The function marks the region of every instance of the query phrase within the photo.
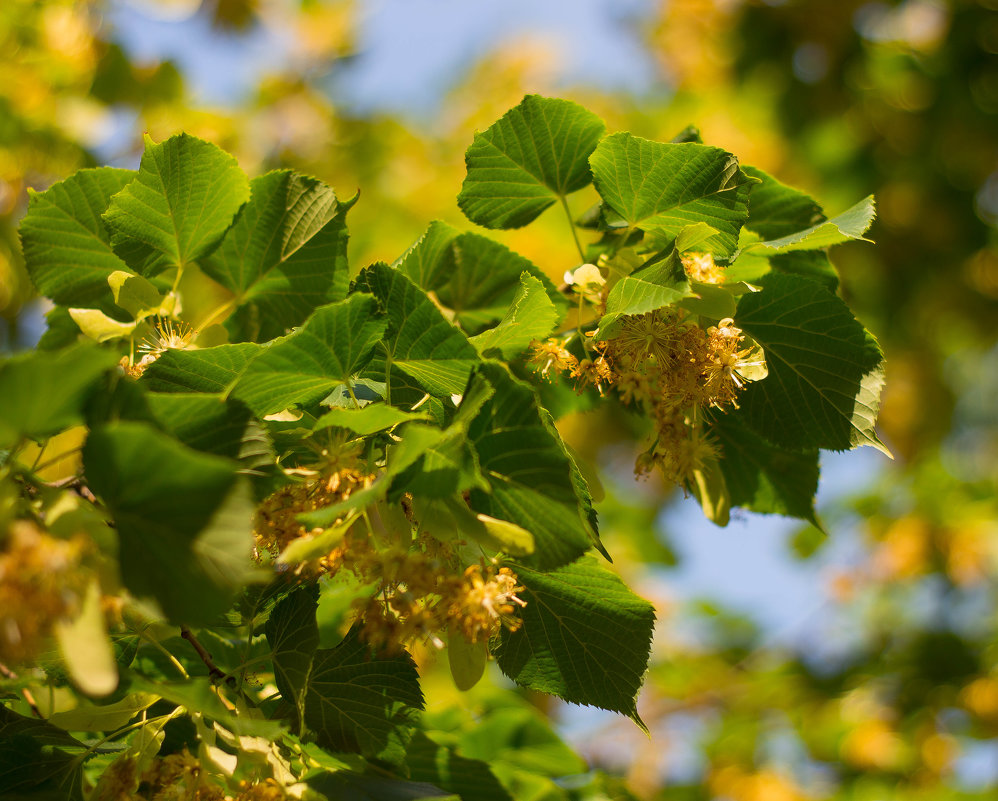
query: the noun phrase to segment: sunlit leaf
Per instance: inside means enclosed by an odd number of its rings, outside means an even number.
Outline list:
[[[246,366],[261,350],[261,346],[249,343],[241,343],[194,350],[168,350],[146,369],[140,382],[154,392],[174,392],[220,393],[228,389],[243,371]]]
[[[656,143],[624,132],[605,137],[590,158],[595,185],[604,201],[632,226],[658,233],[663,245],[677,236],[685,226],[702,222],[716,229],[718,233],[707,241],[704,248],[728,256],[736,249],[740,227],[748,218],[750,188],[759,181],[740,171],[736,157],[721,149],[693,143],[677,144]]]
[[[420,288],[402,273],[380,262],[365,269],[356,279],[356,288],[374,294],[388,318],[388,326],[384,336],[392,370],[399,370],[430,393],[443,398],[463,392],[472,369],[479,360],[478,353],[459,329],[445,319],[439,310]],[[371,368],[371,374],[384,376],[387,366],[380,355]]]
[[[871,241],[862,236],[867,232],[875,217],[875,206],[873,197],[869,196],[838,216],[818,223],[806,229],[776,239],[750,244],[748,248],[761,250],[765,254],[779,254],[802,250],[817,250],[853,240]]]
[[[300,329],[267,345],[245,368],[233,389],[234,396],[242,400],[260,416],[278,412],[295,404],[305,405],[318,402],[336,387],[347,382],[370,360],[376,344],[385,331],[386,321],[377,317],[375,299],[367,295],[355,294],[345,300],[324,306],[316,310]]]
[[[472,490],[471,507],[491,517],[509,521],[534,534],[536,549],[529,563],[542,569],[548,569],[573,561],[592,545],[595,535],[573,480],[572,462],[555,431],[546,425],[536,396],[529,386],[513,378],[499,365],[484,363],[479,372],[495,389],[495,393],[485,404],[469,427],[469,437],[478,455],[482,472],[490,488],[489,492]]]
[[[206,256],[218,245],[239,210],[250,197],[249,182],[234,158],[214,145],[187,134],[180,134],[157,144],[145,136],[145,149],[137,176],[113,198],[102,218],[111,232],[111,244],[115,251],[134,271],[150,277],[171,267],[183,267]]]
[[[267,341],[302,323],[316,307],[345,297],[348,283],[346,214],[355,201],[340,202],[331,187],[315,179],[287,170],[280,170],[255,178],[251,183],[251,197],[219,248],[202,262],[203,271],[235,294],[234,311],[225,324],[235,340]]]
[[[477,134],[465,157],[468,172],[458,199],[460,207],[469,219],[488,228],[517,228],[527,224],[559,199],[588,185],[591,179],[587,160],[603,133],[606,126],[595,114],[570,101],[530,95],[485,131]]]
[[[127,270],[125,263],[111,250],[110,236],[101,217],[113,196],[134,178],[135,173],[129,170],[103,167],[79,171],[69,178],[55,184],[43,193],[31,193],[28,211],[20,228],[26,267],[37,289],[56,303],[78,307],[94,306],[110,299],[108,277],[117,271]]]
[[[560,316],[558,311],[548,296],[542,283],[527,272],[520,275],[520,285],[501,321],[493,328],[489,329],[469,340],[483,355],[495,349],[503,358],[512,359],[526,349],[533,340],[546,338],[555,327]]]

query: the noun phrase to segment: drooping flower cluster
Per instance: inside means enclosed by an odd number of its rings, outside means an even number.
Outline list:
[[[740,371],[762,363],[759,349],[744,346],[745,336],[729,317],[704,330],[692,315],[680,309],[664,308],[622,318],[611,336],[591,344],[589,357],[577,361],[558,341],[534,342],[529,360],[546,378],[562,370],[582,386],[594,386],[601,394],[611,385],[623,403],[640,407],[653,419],[655,431],[652,445],[637,461],[636,470],[640,475],[658,467],[668,480],[686,486],[696,472],[719,455],[717,445],[704,433],[702,409],[737,406],[738,394],[747,383]],[[710,265],[700,264],[706,271]]]
[[[452,565],[439,563],[411,550],[399,564],[401,568],[390,582],[382,583],[382,593],[366,600],[362,606],[364,625],[361,636],[374,645],[391,650],[417,639],[427,640],[438,648],[444,645],[437,632],[457,632],[471,642],[487,641],[503,627],[514,631],[522,624],[515,612],[526,603],[516,595],[524,589],[511,569],[490,564],[476,564],[467,568],[462,576],[455,574]]]
[[[23,663],[36,655],[55,624],[78,613],[88,577],[80,565],[88,541],[82,537],[69,540],[55,539],[29,520],[16,520],[10,525],[5,543],[0,546],[0,661],[14,664]]]
[[[681,262],[685,272],[692,281],[710,284],[721,284],[725,281],[724,266],[715,263],[713,256],[709,253],[688,252],[682,255]]]
[[[341,469],[328,477],[286,485],[267,497],[257,508],[254,529],[255,548],[259,558],[265,552],[276,558],[292,541],[316,531],[305,526],[297,517],[304,513],[317,510],[347,499],[355,492],[370,485],[374,478],[351,469]]]
[[[379,544],[359,518],[329,553],[297,567],[295,572],[333,576],[347,570],[362,584],[372,587],[372,593],[354,604],[362,625],[362,636],[371,644],[392,652],[417,639],[444,646],[438,632],[458,632],[472,642],[490,638],[504,626],[513,631],[521,624],[515,610],[525,604],[515,593],[523,590],[511,569],[484,563],[463,568],[455,548],[423,532],[410,542],[408,534],[393,545]],[[256,551],[276,557],[297,538],[320,535],[322,529],[310,529],[298,520],[298,515],[345,500],[353,493],[370,485],[373,478],[352,470],[342,470],[328,478],[286,486],[268,497],[258,509],[255,527]]]

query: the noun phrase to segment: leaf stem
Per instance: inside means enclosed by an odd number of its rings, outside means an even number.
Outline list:
[[[36,472],[38,464],[41,458],[49,444],[51,440],[47,439],[41,446],[38,453],[35,458],[31,466],[31,471]]]
[[[360,409],[361,407],[353,389],[351,382],[348,377],[345,383],[349,395],[356,409]]]
[[[576,227],[566,200],[565,196],[560,196],[561,205],[565,212],[568,222],[580,259],[580,263],[586,263],[585,254],[577,234]]]
[[[181,674],[184,679],[189,679],[190,677],[187,671],[175,656],[166,649],[163,645],[143,631],[137,631],[138,636],[158,650],[168,659]]]
[[[213,324],[216,319],[232,309],[236,304],[237,298],[234,296],[215,309],[196,326],[198,331],[202,331],[211,324]]]

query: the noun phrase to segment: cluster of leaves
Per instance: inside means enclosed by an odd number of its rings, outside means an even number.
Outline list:
[[[678,142],[659,143],[605,131],[600,118],[570,102],[530,95],[471,143],[459,204],[470,220],[490,228],[519,227],[593,183],[600,202],[571,228],[595,240],[579,253],[593,281],[557,288],[542,269],[486,236],[436,223],[392,265],[377,263],[350,274],[346,219],[353,204],[313,178],[284,169],[249,180],[230,155],[187,134],[147,145],[139,169],[85,169],[33,197],[20,236],[34,286],[55,303],[38,350],[0,362],[3,545],[0,582],[18,581],[22,598],[70,575],[60,606],[24,603],[0,631],[6,702],[0,722],[0,778],[8,795],[80,798],[93,783],[97,797],[154,797],[165,778],[190,784],[190,797],[534,798],[529,769],[498,770],[466,721],[431,721],[408,645],[446,646],[456,685],[474,685],[489,656],[519,686],[639,718],[635,701],[648,661],[655,612],[589,550],[602,554],[589,474],[557,434],[554,417],[601,401],[602,387],[549,385],[527,364],[530,346],[551,336],[581,357],[628,321],[650,313],[681,313],[690,327],[735,326],[764,351],[769,374],[740,392],[738,404],[704,410],[712,457],[688,486],[718,523],[732,506],[813,520],[819,450],[880,444],[874,433],[883,362],[876,343],[839,298],[826,247],[864,235],[874,213],[869,200],[830,220],[812,199],[687,132]],[[40,688],[75,693],[79,706],[38,721]],[[721,283],[699,283],[682,266],[694,249],[725,269]],[[528,712],[511,706],[498,741],[536,726]],[[58,642],[58,654],[30,653],[28,632]],[[558,739],[544,729],[529,736],[557,752]]]

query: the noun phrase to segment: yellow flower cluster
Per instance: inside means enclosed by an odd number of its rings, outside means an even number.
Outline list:
[[[104,771],[91,797],[97,801],[283,801],[289,797],[283,788],[273,779],[258,781],[241,781],[235,795],[225,792],[222,787],[211,782],[198,760],[186,748],[180,752],[153,759],[149,767],[139,776],[135,757],[130,755],[119,758]]]
[[[473,565],[457,576],[452,566],[433,559],[418,551],[411,551],[397,558],[391,580],[382,579],[382,593],[364,601],[361,607],[364,621],[362,636],[373,645],[393,651],[416,639],[427,640],[439,648],[444,646],[436,632],[458,632],[471,642],[489,639],[504,626],[511,631],[518,628],[522,621],[514,613],[526,603],[515,594],[524,590],[512,569],[490,565]]]
[[[55,539],[44,532],[34,523],[27,520],[16,520],[9,527],[5,544],[0,551],[0,661],[16,664],[28,661],[40,651],[44,641],[57,621],[70,618],[78,612],[88,578],[80,563],[88,542],[82,537],[70,540]]]
[[[348,530],[335,548],[315,561],[299,567],[299,571],[334,576],[342,570],[352,572],[361,583],[377,587],[377,593],[356,603],[357,615],[363,619],[362,636],[373,645],[393,651],[419,638],[443,647],[437,632],[458,631],[472,642],[490,638],[503,626],[513,630],[521,623],[515,615],[516,607],[525,605],[515,594],[522,589],[510,568],[474,564],[463,571],[453,547],[423,533],[410,544],[378,547],[370,534],[359,523]],[[345,468],[325,479],[285,486],[264,500],[258,507],[254,532],[258,556],[265,552],[276,557],[295,539],[320,533],[318,529],[310,530],[296,518],[303,512],[319,509],[348,498],[351,494],[370,485],[374,477]]]
[[[757,349],[743,346],[745,337],[729,317],[705,330],[684,310],[663,308],[649,313],[624,317],[613,337],[593,344],[590,358],[576,360],[558,341],[534,342],[529,361],[545,376],[565,371],[582,386],[591,385],[602,393],[611,385],[623,403],[643,407],[655,423],[655,439],[651,448],[638,459],[635,471],[642,475],[657,466],[668,479],[683,486],[692,480],[694,472],[719,455],[716,445],[703,433],[701,409],[712,407],[723,408],[737,405],[738,394],[746,382],[739,371],[759,363]]]
[[[299,514],[317,510],[349,498],[351,494],[370,485],[374,477],[350,469],[341,469],[327,478],[286,485],[269,496],[258,506],[254,523],[255,548],[258,557],[265,552],[276,558],[292,541],[318,530],[310,530],[297,519]]]
[[[682,255],[681,262],[685,272],[690,279],[696,282],[711,284],[721,284],[725,281],[724,266],[716,264],[711,253],[702,253],[690,252]]]

